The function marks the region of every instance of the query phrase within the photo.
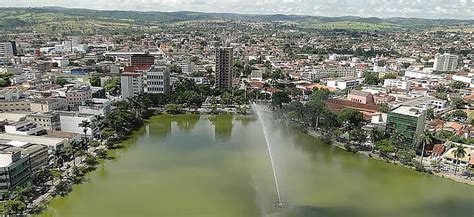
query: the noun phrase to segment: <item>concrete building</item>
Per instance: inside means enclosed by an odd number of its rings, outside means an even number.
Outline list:
[[[470,73],[467,75],[453,75],[452,79],[456,81],[460,81],[464,83],[468,84],[469,87],[474,88],[474,73]]]
[[[182,72],[182,73],[186,74],[190,74],[194,73],[195,70],[193,62],[192,62],[188,60],[179,60],[181,61],[176,61],[175,64],[181,68]]]
[[[92,92],[90,86],[82,86],[80,87],[68,87],[67,91],[65,93],[66,101],[70,110],[78,110],[78,109],[80,105],[84,105],[85,101],[89,99],[92,99]]]
[[[387,122],[386,128],[388,133],[392,134],[397,131],[401,132],[407,137],[405,141],[402,145],[408,148],[416,148],[420,142],[420,137],[423,132],[425,127],[426,115],[426,110],[415,107],[405,106],[401,106],[388,113]]]
[[[58,67],[63,68],[63,67],[67,67],[69,64],[69,59],[61,57],[56,57],[52,59],[53,64],[54,63],[57,63]]]
[[[167,95],[171,93],[170,80],[170,74],[169,67],[167,66],[153,66],[150,70],[146,72],[146,85],[145,92],[150,93],[158,93],[167,94]]]
[[[310,73],[310,77],[311,81],[312,81],[323,78],[334,77],[356,77],[358,73],[357,73],[356,69],[352,68],[344,67],[341,67],[337,68],[329,68],[317,69],[313,71]]]
[[[69,139],[57,137],[49,135],[40,136],[28,135],[9,134],[5,133],[6,134],[1,134],[1,139],[6,140],[21,142],[31,144],[37,144],[47,146],[50,151],[51,152],[59,148],[62,148],[67,141]]]
[[[363,91],[356,90],[352,90],[347,96],[347,100],[358,103],[365,104],[375,104],[374,102],[374,98],[371,93]]]
[[[36,112],[36,113],[26,115],[26,119],[27,121],[31,121],[42,127],[47,130],[60,130],[60,121],[59,114],[56,112],[43,112],[45,113],[40,112]]]
[[[407,80],[393,79],[385,79],[384,82],[383,87],[392,88],[394,88],[404,90],[409,90],[411,85],[411,82]]]
[[[110,113],[111,109],[111,103],[109,99],[105,99],[93,98],[94,99],[87,100],[85,101],[85,105],[81,106],[79,106],[79,113],[83,114],[87,114],[103,116],[105,117]]]
[[[131,97],[136,96],[144,91],[144,86],[143,75],[140,73],[122,73],[121,76],[121,89],[122,99],[126,99]]]
[[[16,55],[16,43],[12,42],[0,42],[0,57],[5,57],[10,58]]]
[[[250,80],[262,81],[263,80],[263,76],[264,70],[262,69],[255,69],[257,70],[252,70],[250,77]]]
[[[30,110],[33,112],[43,112],[60,111],[64,111],[68,110],[68,105],[66,100],[65,99],[57,98],[43,98],[41,99],[36,99],[30,103]]]
[[[130,57],[130,65],[132,66],[149,65],[153,65],[155,60],[155,57],[151,55],[147,54],[132,54]]]
[[[216,88],[221,89],[228,89],[232,87],[233,73],[233,48],[231,47],[220,47],[216,49],[215,71],[216,75],[216,80],[215,84]]]
[[[419,97],[412,99],[408,100],[402,103],[402,105],[416,107],[426,109],[432,108],[436,111],[438,111],[447,108],[448,104],[448,101],[446,100],[439,99],[434,97],[426,96],[421,96],[423,97]]]
[[[30,105],[30,101],[22,100],[0,100],[0,112],[24,112],[31,111]]]
[[[27,155],[30,157],[30,161],[31,171],[34,172],[39,170],[48,166],[49,162],[48,147],[43,145],[34,144],[22,142],[14,141],[10,141],[0,140],[0,151],[7,152],[16,152],[20,151],[23,155]]]
[[[35,122],[29,121],[21,121],[13,124],[5,125],[5,132],[10,134],[27,135],[41,135],[45,133],[45,129],[41,126],[37,125]]]
[[[60,112],[60,119],[61,131],[82,134],[83,132],[83,128],[78,125],[84,121],[87,121],[92,122],[93,116],[95,115],[91,114],[83,114],[76,112]],[[95,133],[95,129],[88,128],[87,133],[89,136]]]
[[[29,155],[23,155],[20,150],[15,152],[0,152],[0,198],[3,200],[9,199],[8,192],[12,191],[18,186],[23,186],[28,184],[31,180],[31,168]]]
[[[348,89],[353,89],[357,87],[361,82],[360,79],[341,78],[339,79],[331,79],[327,81],[327,86],[332,88],[336,88],[341,90]]]
[[[436,71],[454,71],[457,69],[458,63],[458,58],[460,58],[456,55],[452,55],[448,53],[444,53],[446,54],[436,54],[433,68]]]

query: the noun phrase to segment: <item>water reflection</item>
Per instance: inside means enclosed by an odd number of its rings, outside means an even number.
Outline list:
[[[214,116],[209,116],[208,120],[211,122],[214,127],[215,135],[215,141],[221,141],[221,142],[225,141],[229,141],[232,135],[233,123],[233,115],[212,115]]]
[[[174,117],[174,120],[178,128],[186,132],[190,132],[196,125],[199,121],[200,120],[200,116],[196,115],[182,115]]]

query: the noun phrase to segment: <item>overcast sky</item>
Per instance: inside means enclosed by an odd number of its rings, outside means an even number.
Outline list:
[[[0,0],[0,7],[24,7],[57,6],[73,8],[81,8],[109,10],[128,10],[151,11],[189,11],[212,12],[227,12],[260,14],[292,14],[326,16],[341,16],[350,15],[366,17],[406,17],[439,18],[474,19],[474,0]]]

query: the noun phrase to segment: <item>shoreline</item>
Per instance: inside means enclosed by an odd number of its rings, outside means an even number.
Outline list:
[[[376,154],[358,151],[359,152],[352,152],[348,150],[345,148],[343,143],[333,140],[331,140],[331,144],[325,144],[329,145],[334,146],[342,150],[350,152],[358,155],[367,157],[376,160],[385,162],[391,164],[404,167],[411,170],[429,175],[437,176],[438,177],[447,179],[455,182],[472,186],[474,186],[474,180],[467,180],[454,175],[441,173],[439,172],[431,171],[431,173],[425,172],[416,171],[414,167],[412,167],[405,165],[398,161],[393,160],[385,159]],[[315,131],[307,130],[309,131],[304,132],[300,130],[303,133],[318,139],[321,140],[321,134]]]

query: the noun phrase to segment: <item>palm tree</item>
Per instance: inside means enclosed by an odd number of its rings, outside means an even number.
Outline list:
[[[456,158],[455,170],[455,174],[456,176],[458,165],[459,167],[460,160],[459,162],[459,158],[462,158],[466,156],[467,152],[465,150],[464,146],[460,145],[455,145],[453,152],[455,158]]]
[[[392,134],[391,138],[392,142],[398,146],[398,147],[403,146],[402,144],[407,140],[407,136],[403,132],[399,130],[394,130],[396,131]]]
[[[73,158],[73,165],[75,168],[76,164],[76,153],[78,153],[80,149],[81,148],[79,143],[75,140],[71,140],[73,141],[70,141],[71,150]]]
[[[431,145],[433,141],[434,136],[433,135],[431,132],[424,132],[421,136],[422,150],[420,163],[422,164],[423,162],[424,154],[426,145]]]
[[[87,132],[89,128],[90,130],[91,126],[91,122],[88,120],[83,120],[82,122],[78,124],[78,126],[83,128],[84,138],[86,142],[87,145]]]

